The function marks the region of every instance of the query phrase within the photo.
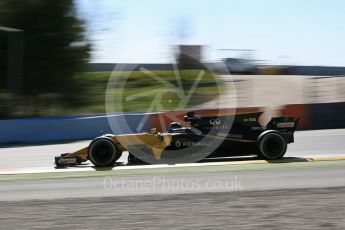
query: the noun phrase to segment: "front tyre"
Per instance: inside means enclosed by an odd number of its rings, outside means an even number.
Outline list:
[[[122,153],[117,147],[115,143],[109,138],[105,137],[101,137],[103,138],[98,138],[92,141],[88,149],[88,155],[91,162],[96,166],[100,167],[113,166],[117,160],[121,157]]]
[[[258,142],[259,154],[258,152],[259,157],[270,160],[280,159],[285,155],[287,148],[287,143],[283,136],[277,132],[272,131],[272,132],[263,133],[263,134],[259,136],[258,141]]]

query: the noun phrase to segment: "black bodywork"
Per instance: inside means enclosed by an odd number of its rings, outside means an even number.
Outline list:
[[[286,145],[294,142],[294,131],[296,130],[299,120],[292,117],[274,117],[263,127],[259,122],[259,118],[263,112],[247,113],[232,115],[203,116],[197,115],[193,112],[188,112],[185,117],[185,121],[190,124],[190,127],[178,127],[175,121],[168,130],[173,136],[171,145],[166,150],[182,150],[192,146],[196,146],[200,149],[204,148],[203,144],[208,142],[205,138],[212,142],[215,139],[221,137],[215,149],[210,149],[204,156],[208,158],[253,155],[263,156],[259,146],[261,138],[269,133],[275,133],[276,138],[280,136],[283,141],[277,140]],[[273,148],[276,141],[271,136],[269,142],[265,143],[266,146]],[[168,151],[163,154],[163,158],[170,158]],[[285,154],[286,146],[284,153],[276,158],[280,158]],[[196,145],[200,141],[204,143]],[[189,150],[186,154],[190,154],[190,147]],[[170,155],[176,156],[176,153]]]

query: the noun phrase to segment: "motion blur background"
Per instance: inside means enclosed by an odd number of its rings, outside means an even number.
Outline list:
[[[161,89],[161,83],[150,79],[143,69],[172,84],[177,85],[173,62],[177,62],[184,90],[188,91],[197,78],[200,69],[206,70],[189,102],[181,107],[179,95],[166,89],[158,107],[149,108],[154,95],[145,95],[136,100],[122,103],[122,108],[113,112],[154,112],[218,107],[265,111],[267,117],[274,115],[291,115],[301,118],[300,129],[338,128],[345,127],[344,111],[345,89],[345,60],[344,56],[345,22],[342,10],[345,6],[344,1],[272,1],[179,1],[170,2],[153,0],[145,1],[36,0],[31,1],[1,0],[0,8],[0,119],[6,120],[37,117],[62,119],[67,115],[80,116],[89,115],[96,116],[106,113],[105,102],[107,84],[110,77],[121,78],[129,76],[122,95],[129,96]],[[130,65],[131,72],[117,71],[115,67],[119,63]],[[215,68],[219,64],[225,67],[221,70]]]
[[[299,0],[177,0],[171,1],[149,0],[0,0],[0,229],[201,229],[345,229],[345,154],[345,43],[345,0]],[[55,168],[53,162],[55,156],[85,148],[92,139],[107,133],[123,134],[122,130],[112,130],[109,125],[113,120],[134,132],[148,131],[155,126],[159,132],[176,117],[182,118],[186,111],[195,111],[199,114],[213,114],[227,108],[235,109],[237,113],[264,111],[261,122],[263,126],[273,116],[287,115],[300,119],[294,143],[290,145],[284,159],[275,161],[258,160],[255,156],[215,159],[201,163],[170,165],[127,165],[129,153],[125,152],[113,168],[98,168],[88,163],[63,169]],[[221,186],[235,181],[241,184],[240,190]],[[110,180],[115,185],[113,189],[106,189],[105,182]],[[109,98],[115,98],[113,105],[107,102]]]

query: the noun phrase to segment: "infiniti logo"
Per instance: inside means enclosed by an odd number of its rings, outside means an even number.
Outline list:
[[[212,125],[217,125],[221,124],[221,120],[219,119],[212,119],[208,122]]]

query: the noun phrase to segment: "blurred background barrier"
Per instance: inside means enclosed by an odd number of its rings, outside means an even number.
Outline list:
[[[335,103],[321,103],[307,105],[309,106],[309,129],[328,129],[341,128],[345,128],[345,102],[339,102]]]
[[[129,124],[129,129],[136,130],[143,116],[142,114],[127,114],[129,115],[119,114],[120,115],[102,116],[79,116],[31,118],[4,120],[0,120],[0,143],[27,143],[50,142],[67,141],[91,139],[104,134],[111,133],[119,134],[120,132],[113,131],[109,125],[108,118],[110,122],[118,121],[121,116],[126,116],[127,123]]]
[[[326,129],[345,128],[345,102],[336,102],[332,103],[325,103],[303,104],[299,104],[289,105],[283,106],[279,113],[279,114],[287,116],[293,116],[300,119],[300,124],[299,122],[298,130],[307,130]]]
[[[151,128],[156,128],[160,131],[166,130],[169,124],[174,121],[183,121],[186,111],[178,111],[176,112],[154,113],[134,113],[110,115],[92,116],[82,115],[84,116],[64,116],[48,117],[26,118],[4,120],[0,120],[0,144],[29,143],[49,142],[70,141],[92,139],[101,135],[111,133],[117,134],[142,132],[144,131],[149,132]],[[238,109],[224,109],[218,110],[214,109],[204,110],[196,110],[197,114],[203,115],[210,114],[236,113],[263,111],[258,108],[242,108]]]
[[[312,76],[308,77],[305,77],[304,84],[304,97],[305,103],[309,103],[332,102],[341,102],[345,100],[345,76]]]
[[[298,75],[311,76],[329,76],[344,75],[345,73],[345,67],[327,66],[296,66],[290,65],[292,66],[285,65],[287,66],[280,66],[286,69],[288,74]]]
[[[48,142],[69,141],[91,139],[104,134],[111,133],[117,134],[126,133],[133,133],[145,131],[148,132],[152,128],[157,128],[158,132],[166,130],[170,122],[177,121],[183,122],[183,117],[187,111],[177,111],[173,112],[153,113],[134,113],[94,116],[74,116],[46,117],[0,120],[0,144],[15,143],[29,143]],[[301,119],[297,130],[345,128],[345,102],[337,102],[333,103],[297,104],[284,105],[273,116],[291,116]],[[206,109],[192,110],[201,115],[244,113],[264,111],[269,112],[269,107],[244,107],[235,109]],[[267,122],[260,122],[264,125]],[[114,124],[111,128],[109,124]]]
[[[258,65],[259,70],[258,72],[259,74],[270,75],[272,74],[277,75],[285,74],[290,75],[317,76],[330,76],[345,75],[345,67],[321,66],[308,66],[286,65]],[[173,68],[171,64],[154,63],[150,64],[142,64],[124,63],[120,64],[126,64],[131,69],[138,70],[142,67],[152,70],[172,70]],[[88,63],[87,70],[91,72],[104,72],[113,71],[117,63]],[[212,68],[217,64],[213,63],[208,63],[204,64],[210,69],[214,69]]]

